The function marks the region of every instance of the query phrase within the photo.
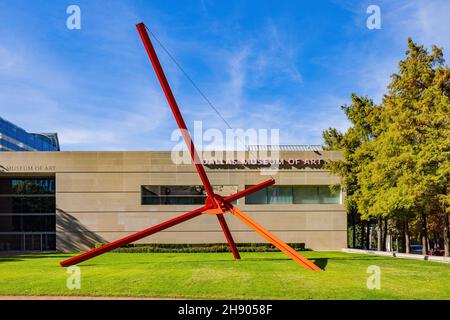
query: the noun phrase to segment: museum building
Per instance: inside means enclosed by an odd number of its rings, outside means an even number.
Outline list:
[[[83,251],[101,243],[109,242],[157,224],[196,208],[206,200],[205,192],[193,164],[175,164],[170,151],[64,152],[0,152],[0,251]],[[325,162],[340,159],[341,152],[319,150],[310,151],[282,151],[279,155],[278,170],[270,174],[276,181],[275,185],[238,200],[237,204],[243,212],[288,243],[305,243],[306,247],[315,250],[338,250],[347,246],[347,218],[343,203],[344,194],[339,187],[339,179],[323,167]],[[263,170],[267,163],[263,158],[252,161],[219,161],[203,158],[209,179],[217,193],[226,196],[271,178]],[[146,238],[140,242],[177,243],[225,243],[226,239],[215,216],[205,214]],[[264,242],[266,241],[229,213],[225,213],[225,218],[236,242]]]

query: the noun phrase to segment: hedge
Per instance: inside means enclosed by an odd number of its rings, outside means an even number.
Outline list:
[[[200,243],[184,244],[162,243],[138,243],[134,244],[130,244],[112,251],[116,253],[196,253],[227,252],[231,252],[231,251],[227,243]],[[271,244],[261,243],[237,243],[237,247],[240,252],[269,252],[280,251]],[[306,251],[304,243],[289,243],[289,245],[298,251]],[[102,243],[97,243],[96,248],[104,244]]]

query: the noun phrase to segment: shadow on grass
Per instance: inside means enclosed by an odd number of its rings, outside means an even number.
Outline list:
[[[276,262],[293,261],[289,258],[280,257],[282,258],[244,258],[240,260],[228,259],[207,259],[185,260],[172,261],[164,260],[153,261],[151,258],[147,261],[136,261],[131,263],[137,265],[148,264],[152,263],[157,264],[176,265],[174,264],[205,263],[227,263],[227,264],[243,262]],[[326,270],[329,262],[336,261],[369,261],[373,260],[380,261],[396,261],[391,258],[377,257],[363,257],[351,258],[329,257],[324,257],[322,258],[309,258],[309,260],[316,264],[321,270]],[[81,264],[80,266],[94,266],[107,265],[104,263],[100,262],[96,263]],[[132,262],[128,261],[120,262],[116,261],[113,265],[128,265]]]
[[[320,269],[325,270],[328,263],[328,258],[317,258],[315,259],[310,259],[314,262],[313,263],[317,265]]]
[[[173,261],[167,259],[163,260],[154,261],[150,258],[144,261],[134,261],[132,258],[122,262],[116,260],[113,263],[99,262],[94,261],[80,264],[80,266],[104,266],[113,264],[116,265],[128,265],[133,264],[137,265],[150,264],[166,264],[173,265],[178,264],[201,263],[225,263],[230,264],[239,262],[230,257],[229,259],[213,259],[179,260]],[[370,261],[374,260],[379,261],[393,261],[396,259],[387,257],[367,256],[335,257],[332,256],[316,258],[312,257],[308,258],[324,271],[330,261]],[[57,264],[59,265],[59,260],[63,260],[74,256],[74,254],[57,253],[51,254],[25,254],[21,254],[6,256],[0,256],[0,263],[23,261],[33,259],[47,259],[49,258],[57,260]],[[274,258],[270,257],[264,258],[249,257],[239,260],[245,262],[263,262],[290,261],[291,259],[287,257]],[[153,255],[157,255],[162,253],[149,253],[149,258]],[[143,253],[127,253],[130,255],[137,254],[139,257]],[[173,259],[176,255],[170,254]]]
[[[49,259],[47,258],[56,259],[61,259],[68,258],[72,256],[71,254],[63,254],[57,253],[59,254],[49,255],[50,254],[40,255],[32,254],[28,255],[24,254],[20,254],[9,256],[4,256],[0,257],[0,263],[5,262],[10,262],[23,261],[33,259]]]
[[[132,262],[128,261],[124,262],[114,262],[114,265],[129,265],[130,263],[134,265],[152,264],[171,265],[177,264],[181,264],[200,263],[200,264],[207,263],[239,263],[238,261],[231,259],[226,259],[208,260],[192,260],[170,261],[160,261],[162,260],[157,261],[147,260],[149,261]],[[276,260],[280,261],[285,260],[291,260],[289,259],[243,259],[243,261],[263,261]],[[107,265],[104,263],[98,262],[100,263],[90,263],[86,264],[84,263],[80,264],[81,267],[88,266],[94,266]]]
[[[229,263],[227,264],[236,263],[240,263],[240,261],[245,262],[272,262],[277,261],[281,262],[288,261],[293,261],[289,258],[245,258],[240,260],[228,259],[218,259],[210,260],[212,259],[198,260],[192,260],[170,261],[151,261],[153,260],[145,261],[133,262],[133,264],[139,265],[152,263],[159,264],[175,264],[204,263]],[[319,258],[317,259],[311,259],[316,265],[323,269],[327,266],[328,260],[327,258]],[[88,263],[86,264],[84,263],[79,266],[96,266],[105,265],[102,263]],[[114,262],[114,265],[128,265],[131,263],[128,261],[124,262]]]

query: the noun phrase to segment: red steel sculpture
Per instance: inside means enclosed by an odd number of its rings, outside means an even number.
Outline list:
[[[224,233],[233,255],[235,259],[240,259],[240,255],[223,214],[229,212],[242,221],[249,227],[255,231],[296,262],[306,269],[313,270],[320,270],[320,268],[297,252],[291,247],[239,210],[236,206],[232,205],[233,201],[268,187],[275,183],[274,179],[265,181],[241,191],[227,197],[223,197],[215,193],[197,153],[190,135],[165,75],[156,53],[148,34],[144,23],[138,23],[137,29],[171,109],[188,148],[196,169],[207,194],[205,204],[197,209],[167,221],[107,244],[61,262],[61,266],[65,267],[78,264],[89,259],[123,246],[171,227],[203,214],[215,214]]]

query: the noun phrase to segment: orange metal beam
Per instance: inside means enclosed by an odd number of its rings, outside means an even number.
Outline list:
[[[233,215],[234,215],[242,221],[248,226],[259,234],[288,256],[295,261],[300,265],[306,269],[317,271],[321,269],[316,265],[301,255],[291,247],[257,223],[238,209],[232,206],[229,209]]]

